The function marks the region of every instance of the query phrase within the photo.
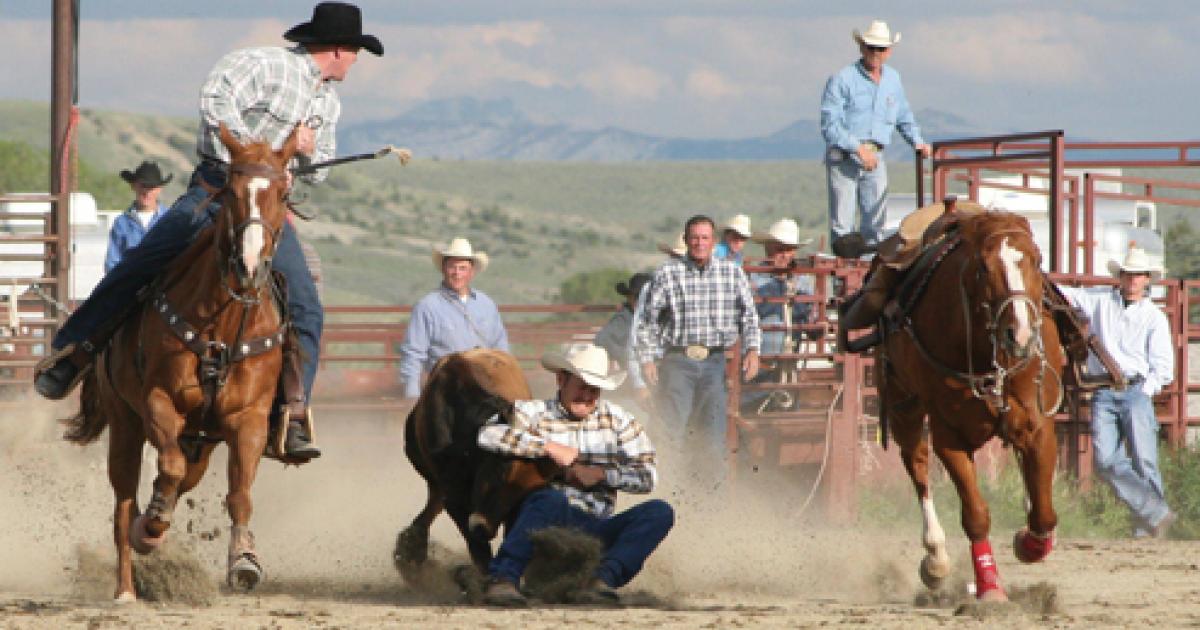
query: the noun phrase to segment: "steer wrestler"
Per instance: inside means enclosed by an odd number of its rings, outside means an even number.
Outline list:
[[[477,445],[488,451],[525,458],[549,457],[564,469],[563,479],[526,497],[489,568],[490,575],[484,602],[496,606],[522,606],[527,603],[518,586],[533,552],[530,533],[551,526],[572,527],[600,539],[605,552],[591,582],[579,599],[592,604],[618,604],[616,589],[626,584],[640,571],[646,559],[667,535],[674,522],[674,510],[662,500],[648,500],[614,516],[616,492],[649,493],[656,483],[655,452],[640,423],[614,403],[599,400],[600,390],[611,391],[624,381],[625,372],[609,373],[609,359],[605,350],[588,343],[545,354],[541,365],[557,375],[558,394],[555,399],[516,401],[511,425],[500,424],[495,416],[480,431]]]

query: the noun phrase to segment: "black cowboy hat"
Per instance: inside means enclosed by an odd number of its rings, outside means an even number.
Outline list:
[[[288,30],[283,36],[287,40],[303,44],[318,44],[356,46],[367,50],[378,56],[383,55],[383,46],[375,36],[362,34],[361,11],[357,6],[348,3],[331,1],[318,3],[313,11],[312,19]]]
[[[122,170],[119,174],[122,179],[131,184],[138,183],[151,187],[161,187],[172,180],[173,175],[169,174],[164,178],[157,163],[148,160],[142,162],[134,171]]]
[[[651,280],[652,276],[647,273],[640,272],[632,275],[627,282],[620,282],[615,285],[615,289],[618,294],[625,296],[634,295],[638,295],[645,284]]]

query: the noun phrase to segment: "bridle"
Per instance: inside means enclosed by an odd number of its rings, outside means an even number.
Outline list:
[[[261,217],[250,216],[235,226],[228,216],[226,222],[226,235],[230,244],[230,250],[225,257],[218,255],[216,259],[223,288],[231,298],[245,305],[257,305],[261,300],[262,290],[270,280],[273,259],[279,245],[283,224],[271,231]],[[243,261],[243,236],[248,229],[257,224],[270,239],[271,245],[268,254],[260,257],[252,276]],[[231,184],[233,175],[264,178],[273,181],[286,180],[286,174],[270,165],[259,163],[231,164],[225,186],[213,195],[224,192],[228,198],[233,198]],[[229,199],[225,211],[233,207],[234,199]],[[236,286],[230,286],[229,276],[236,278]]]
[[[973,287],[986,285],[987,262],[979,255],[964,258],[959,268],[959,296],[967,335],[966,342],[967,369],[963,371],[950,367],[932,355],[919,339],[910,315],[905,316],[903,326],[923,358],[943,374],[966,383],[975,398],[982,400],[999,413],[1011,411],[1005,396],[1005,386],[1011,375],[1022,372],[1034,362],[1038,362],[1038,371],[1034,378],[1039,411],[1045,416],[1055,412],[1062,402],[1063,390],[1061,378],[1053,369],[1048,369],[1041,332],[1042,320],[1041,302],[1025,290],[1008,290],[994,307],[995,300],[982,300],[980,306],[984,313],[984,326],[991,349],[991,368],[985,371],[977,371],[974,361],[972,307],[971,296],[968,292],[968,270],[973,260],[976,264]],[[1030,325],[1031,337],[1024,347],[1017,347],[1015,341],[1002,338],[1002,318],[1006,310],[1015,310],[1019,305],[1026,305],[1033,315]],[[1042,398],[1043,383],[1047,370],[1056,378],[1058,394],[1053,405],[1047,407]],[[1010,234],[1029,235],[1025,230],[1011,228],[990,233],[984,240],[984,244],[998,236]],[[1001,348],[1006,349],[1006,354],[1017,359],[1015,363],[1005,363],[1001,358]]]

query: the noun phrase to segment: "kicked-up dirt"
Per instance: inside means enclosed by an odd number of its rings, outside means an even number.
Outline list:
[[[466,559],[462,541],[444,516],[434,526],[432,552],[440,571],[418,589],[403,582],[390,557],[396,535],[424,505],[424,487],[403,456],[401,417],[321,414],[318,430],[325,457],[298,469],[265,461],[254,489],[255,513],[251,523],[266,572],[265,582],[251,593],[235,593],[223,585],[228,525],[222,502],[225,490],[224,457],[218,456],[198,489],[180,502],[168,545],[138,563],[143,601],[124,605],[113,604],[112,496],[104,470],[106,441],[82,449],[60,441],[54,420],[71,408],[31,402],[0,414],[0,628],[439,628],[605,626],[683,628],[858,626],[907,628],[978,627],[1194,627],[1200,624],[1200,542],[1062,540],[1044,563],[1023,566],[1012,557],[1010,531],[993,531],[993,544],[1012,603],[979,606],[968,595],[967,543],[951,519],[943,517],[956,570],[945,592],[930,594],[918,585],[919,515],[914,501],[911,522],[865,528],[822,524],[810,513],[796,513],[809,488],[759,484],[752,476],[701,489],[680,479],[666,479],[655,495],[676,506],[676,527],[634,582],[622,590],[625,608],[605,609],[556,604],[501,611],[465,603],[447,572]],[[144,503],[153,474],[153,453],[147,449],[140,497]],[[641,498],[623,496],[622,508]]]

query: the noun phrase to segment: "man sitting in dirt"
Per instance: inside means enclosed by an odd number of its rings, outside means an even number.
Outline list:
[[[543,356],[542,365],[557,376],[558,393],[555,399],[516,401],[511,425],[502,424],[496,415],[479,432],[478,445],[488,451],[524,458],[549,457],[563,468],[563,478],[525,498],[490,567],[485,603],[509,607],[527,604],[518,586],[533,553],[532,532],[554,526],[572,527],[600,539],[605,552],[586,590],[575,599],[581,603],[618,605],[620,599],[615,589],[627,584],[641,569],[646,559],[666,536],[674,521],[674,511],[665,501],[650,499],[614,516],[617,490],[642,494],[652,491],[656,481],[655,452],[640,423],[618,405],[599,399],[601,391],[615,390],[625,378],[624,372],[610,372],[610,361],[604,349],[591,344],[578,344]]]

